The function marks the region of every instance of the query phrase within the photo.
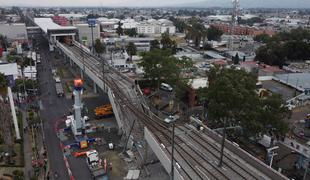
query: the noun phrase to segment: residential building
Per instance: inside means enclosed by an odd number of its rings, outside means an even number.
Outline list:
[[[262,28],[254,27],[244,26],[238,25],[237,27],[236,25],[233,31],[233,34],[236,35],[247,35],[254,36],[262,34],[267,34],[271,36],[275,34],[275,31],[271,29],[266,28]],[[231,27],[229,23],[215,23],[210,25],[221,30],[225,33],[230,33],[230,29]]]

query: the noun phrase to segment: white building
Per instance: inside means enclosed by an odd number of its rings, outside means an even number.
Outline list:
[[[150,42],[154,40],[154,38],[149,38],[147,37],[143,38],[135,37],[137,38],[125,36],[121,36],[120,38],[108,38],[104,39],[104,42],[109,45],[113,45],[120,44],[122,46],[127,46],[129,42],[133,42],[137,48],[137,51],[149,51],[150,49]]]
[[[81,42],[83,42],[84,45],[88,46],[92,46],[92,33],[91,29],[88,24],[76,24],[75,27],[77,27],[78,31],[78,35],[80,43]],[[97,23],[93,29],[93,37],[94,43],[96,39],[100,39],[100,29],[98,24]]]
[[[176,33],[176,29],[172,22],[166,19],[161,19],[157,20],[153,19],[149,19],[149,20],[142,22],[137,25],[137,33],[140,34],[161,34],[167,32],[170,34],[174,34]]]
[[[28,37],[27,35],[27,31],[25,23],[14,23],[12,24],[0,24],[0,34],[1,34],[7,37],[9,41],[18,41],[22,42],[27,41]]]
[[[13,78],[16,79],[17,79],[19,74],[18,72],[18,68],[16,63],[0,63],[0,73],[5,74],[3,75],[8,76],[13,75]]]

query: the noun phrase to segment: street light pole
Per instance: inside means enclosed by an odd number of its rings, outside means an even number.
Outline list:
[[[306,180],[307,178],[308,168],[310,164],[310,158],[308,158],[308,160],[306,162],[305,172],[304,173],[303,180]]]
[[[88,24],[91,29],[92,44],[91,52],[94,53],[94,40],[93,33],[93,29],[96,25],[96,19],[88,19]]]
[[[94,25],[91,25],[91,29],[92,41],[92,53],[94,53],[94,43],[93,30]]]

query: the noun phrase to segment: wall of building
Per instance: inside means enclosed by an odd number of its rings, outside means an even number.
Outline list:
[[[267,34],[271,36],[275,34],[276,33],[272,30],[268,29],[259,28],[244,26],[236,26],[234,29],[234,30],[233,34],[238,35],[246,35],[255,36],[261,34]],[[215,27],[221,30],[225,33],[230,33],[230,26],[231,25],[222,23],[219,23],[215,24],[211,24],[211,26]]]
[[[7,37],[9,41],[16,41],[14,40],[23,41],[27,41],[28,38],[26,26],[24,23],[17,23],[15,24],[0,24],[0,34],[1,34]]]

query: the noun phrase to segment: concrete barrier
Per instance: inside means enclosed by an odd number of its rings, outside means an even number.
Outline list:
[[[160,161],[163,166],[167,172],[168,173],[172,172],[171,171],[171,160],[166,153],[169,150],[165,149],[168,147],[164,147],[160,144],[158,142],[152,133],[145,127],[144,130],[144,136],[147,142],[157,157]],[[180,173],[177,169],[175,165],[174,167],[174,180],[184,180]]]

